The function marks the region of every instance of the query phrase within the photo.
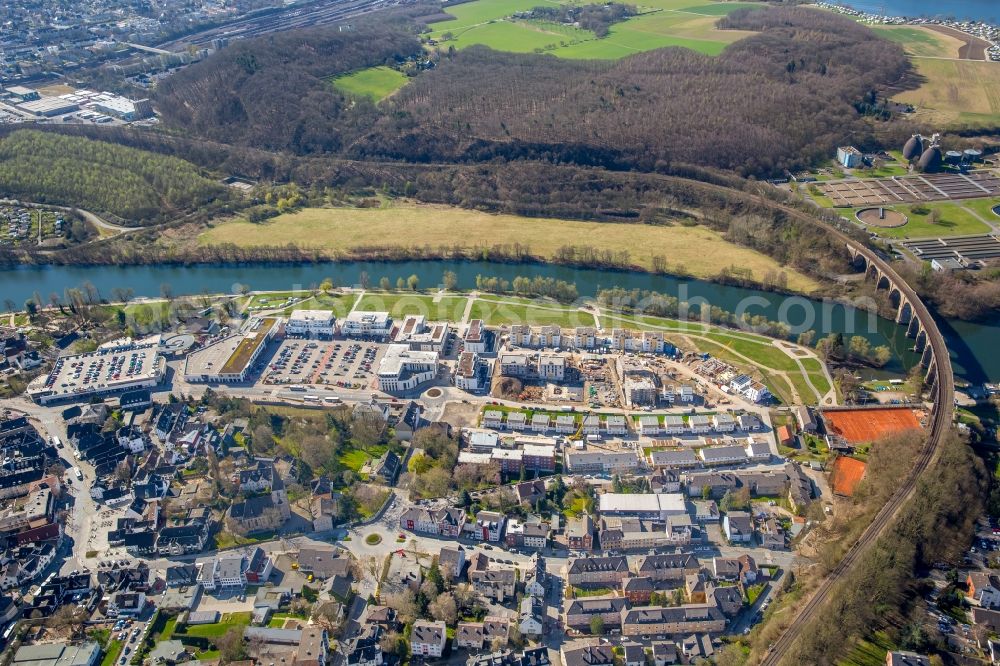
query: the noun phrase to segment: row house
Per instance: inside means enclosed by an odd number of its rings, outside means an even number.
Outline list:
[[[697,633],[716,633],[724,631],[728,620],[716,604],[692,604],[676,607],[643,607],[623,610],[620,619],[622,635],[629,636],[656,634],[675,635]]]
[[[683,585],[686,575],[700,571],[701,566],[697,558],[690,554],[653,554],[641,558],[636,562],[635,575],[642,577],[648,577],[657,583],[669,583],[673,586]]]
[[[474,540],[478,540],[490,542],[499,542],[502,535],[506,521],[506,517],[502,514],[492,511],[481,511],[476,514],[474,522],[468,522],[464,524],[464,529],[465,535]],[[445,511],[456,511],[454,509]]]
[[[519,548],[542,549],[548,547],[551,530],[550,524],[546,522],[529,522],[523,523],[512,518],[508,523],[505,539],[506,544],[510,547]]]
[[[630,575],[627,558],[620,556],[605,556],[603,557],[579,557],[570,559],[567,566],[567,582],[573,586],[616,586],[626,577]]]
[[[609,596],[600,596],[568,600],[565,611],[565,622],[567,627],[581,631],[590,632],[591,621],[595,618],[599,618],[603,621],[605,629],[620,628],[622,613],[628,606],[628,601],[625,597]],[[621,582],[616,582],[614,586],[618,587]]]
[[[466,516],[464,511],[456,508],[444,508],[432,511],[428,509],[414,507],[405,512],[399,519],[400,529],[416,532],[452,538],[461,537],[466,524]]]

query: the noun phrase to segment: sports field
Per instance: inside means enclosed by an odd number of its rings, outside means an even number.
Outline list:
[[[870,443],[886,435],[917,429],[921,427],[915,412],[909,408],[891,408],[887,409],[867,409],[824,411],[821,412],[829,431],[844,438],[848,443],[855,444]]]
[[[914,57],[913,61],[917,74],[925,80],[917,89],[899,93],[892,99],[917,106],[916,117],[925,122],[934,122],[957,126],[974,126],[1000,123],[1000,63],[984,61],[954,60]]]
[[[381,100],[390,95],[407,83],[408,79],[405,75],[389,67],[379,66],[361,70],[334,78],[332,83],[335,87],[348,94],[360,97],[367,97],[377,101]]]
[[[849,497],[853,495],[856,488],[862,479],[866,470],[866,465],[863,461],[845,456],[840,456],[834,462],[830,480],[835,494]]]
[[[285,245],[290,242],[303,247],[323,248],[333,253],[368,247],[409,246],[452,247],[457,243],[467,248],[520,244],[529,248],[531,253],[543,257],[552,257],[559,248],[571,245],[630,251],[630,262],[646,269],[652,269],[654,255],[664,255],[672,268],[681,266],[695,277],[712,278],[722,269],[733,264],[750,269],[754,277],[761,280],[767,271],[784,271],[788,276],[788,287],[796,291],[809,292],[816,288],[816,282],[803,274],[782,266],[766,255],[728,242],[718,233],[705,227],[659,226],[636,224],[590,222],[498,215],[452,207],[393,202],[388,207],[377,209],[315,208],[279,216],[260,224],[237,220],[225,221],[201,234],[197,242],[204,245],[231,243],[241,246]]]
[[[717,55],[729,44],[752,33],[741,31],[724,31],[716,29],[714,25],[718,18],[744,6],[755,6],[751,3],[704,0],[648,0],[639,7],[641,14],[611,26],[609,34],[601,39],[589,31],[550,22],[516,19],[512,15],[545,4],[542,0],[478,0],[446,8],[446,12],[456,18],[432,24],[432,37],[445,46],[462,48],[475,44],[482,44],[498,50],[517,52],[544,52],[567,58],[617,59],[639,52],[670,46],[684,47],[710,55]]]

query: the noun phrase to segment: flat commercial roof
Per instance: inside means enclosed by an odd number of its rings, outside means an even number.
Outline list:
[[[262,319],[259,326],[252,332],[244,335],[243,339],[237,346],[220,371],[220,374],[237,374],[241,373],[259,348],[267,342],[268,334],[276,323],[276,319],[272,318]]]
[[[312,310],[300,309],[292,311],[289,319],[289,323],[296,322],[309,322],[332,323],[334,319],[333,311],[323,310]]]
[[[638,512],[645,513],[671,513],[680,514],[686,511],[683,495],[679,493],[641,494],[629,494],[608,493],[600,495],[599,508],[601,512],[632,513]]]
[[[152,381],[157,378],[159,370],[157,362],[160,338],[156,336],[139,342],[126,341],[119,345],[100,349],[83,354],[60,357],[47,377],[40,384],[32,383],[32,391],[46,391],[48,395],[84,395],[94,392],[109,392]]]

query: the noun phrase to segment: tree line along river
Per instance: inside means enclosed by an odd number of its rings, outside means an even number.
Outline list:
[[[477,275],[494,276],[511,280],[518,276],[543,276],[574,283],[583,297],[594,295],[600,290],[614,287],[655,291],[697,304],[700,300],[728,311],[758,315],[790,325],[795,334],[806,328],[815,329],[818,338],[833,332],[867,337],[873,346],[888,345],[894,355],[884,372],[901,374],[918,359],[911,349],[913,343],[894,322],[845,305],[691,279],[641,273],[566,267],[547,264],[511,264],[482,261],[414,261],[406,262],[355,262],[283,265],[267,264],[216,266],[24,266],[0,271],[0,298],[12,300],[19,305],[37,292],[46,300],[52,292],[62,296],[65,290],[89,281],[107,298],[115,287],[131,288],[136,296],[159,297],[165,284],[176,296],[209,293],[237,293],[243,285],[253,290],[280,290],[309,289],[328,277],[339,285],[356,285],[364,271],[374,286],[385,276],[395,285],[397,278],[417,275],[423,290],[440,284],[445,271],[454,271],[460,289],[474,289]],[[946,337],[957,377],[975,383],[1000,380],[1000,357],[993,348],[1000,339],[1000,317],[989,323],[975,323],[943,319],[938,321]]]

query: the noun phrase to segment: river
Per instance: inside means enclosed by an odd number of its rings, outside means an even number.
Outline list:
[[[339,285],[355,285],[364,271],[374,285],[385,275],[394,285],[398,277],[418,276],[422,289],[439,284],[445,271],[455,271],[460,289],[474,288],[477,274],[512,279],[518,275],[551,277],[575,283],[583,296],[593,295],[601,288],[619,287],[654,290],[689,301],[700,299],[729,311],[764,315],[769,319],[783,321],[796,329],[811,328],[821,336],[833,332],[867,337],[874,345],[888,345],[895,356],[885,371],[900,374],[917,360],[910,349],[913,344],[894,323],[844,305],[695,280],[641,273],[564,267],[547,264],[516,265],[481,261],[417,261],[409,262],[354,262],[294,265],[198,266],[24,266],[0,271],[0,298],[12,300],[19,305],[37,292],[43,300],[89,281],[107,298],[115,287],[130,287],[137,296],[159,297],[164,284],[176,295],[238,292],[242,285],[255,290],[284,290],[313,287],[329,276]],[[956,375],[971,382],[1000,381],[1000,356],[994,349],[1000,337],[1000,320],[988,325],[948,320],[940,322],[949,344]]]
[[[841,0],[841,3],[858,10],[888,16],[923,17],[982,21],[994,24],[1000,23],[1000,4],[995,0]]]

